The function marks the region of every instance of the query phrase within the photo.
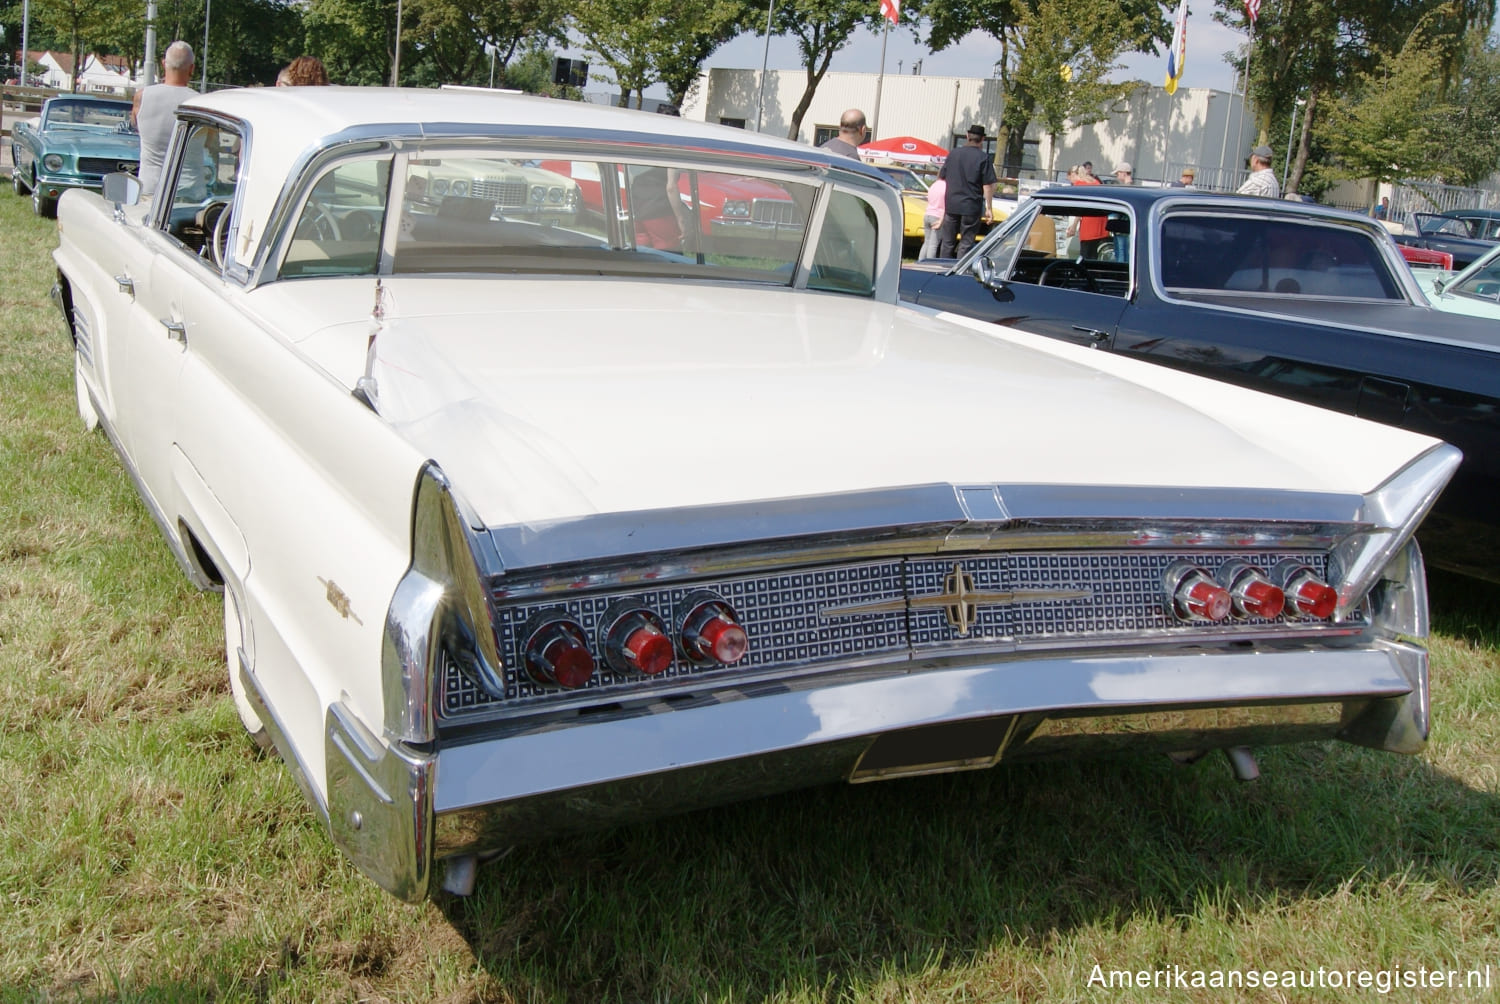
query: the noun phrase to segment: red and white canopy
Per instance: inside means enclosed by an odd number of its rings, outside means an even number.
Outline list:
[[[924,165],[940,165],[945,161],[948,151],[941,146],[910,136],[898,136],[862,144],[858,147],[861,158],[869,160],[887,160]]]

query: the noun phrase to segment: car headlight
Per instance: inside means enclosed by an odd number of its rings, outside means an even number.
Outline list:
[[[449,186],[447,179],[438,178],[433,180],[431,184],[431,189],[434,195],[441,197],[447,193]]]
[[[64,158],[56,153],[44,155],[43,164],[46,169],[54,172],[61,171],[64,166]]]
[[[554,204],[560,204],[563,200],[563,189],[559,186],[553,186],[547,190],[547,201]]]
[[[744,200],[726,200],[723,207],[723,211],[722,215],[726,218],[741,218],[748,219],[751,215],[749,202]]]
[[[543,203],[546,199],[546,190],[545,186],[538,185],[530,186],[529,193],[531,201],[538,204]]]
[[[469,188],[468,183],[462,180],[454,180],[451,184],[451,191],[454,196],[463,197],[467,195]]]

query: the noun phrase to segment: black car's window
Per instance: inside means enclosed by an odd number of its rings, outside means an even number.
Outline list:
[[[242,150],[240,137],[233,131],[205,123],[188,123],[184,133],[179,155],[171,168],[171,181],[159,196],[168,203],[161,223],[171,237],[201,259],[216,267],[222,266],[228,254],[233,221],[231,217],[239,176],[239,163]]]
[[[1096,206],[1048,204],[1026,222],[1008,229],[999,242],[985,252],[998,272],[1012,282],[1070,289],[1095,294],[1126,296],[1129,291],[1129,269],[1130,223],[1127,214]]]
[[[1405,298],[1373,238],[1356,229],[1294,220],[1278,220],[1246,216],[1177,214],[1163,220],[1160,244],[1162,284],[1169,290],[1181,292],[1258,293],[1399,300]]]

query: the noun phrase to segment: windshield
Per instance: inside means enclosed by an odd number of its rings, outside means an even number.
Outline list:
[[[61,128],[94,129],[105,131],[115,130],[127,121],[132,106],[127,102],[80,100],[53,101],[48,104],[44,128]]]
[[[1500,301],[1500,256],[1492,254],[1475,265],[1462,280],[1451,287],[1453,292],[1493,302]]]

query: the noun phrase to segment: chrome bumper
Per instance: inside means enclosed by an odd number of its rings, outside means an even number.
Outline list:
[[[328,816],[333,837],[379,884],[408,900],[425,896],[433,861],[460,854],[480,853],[557,832],[603,826],[838,780],[856,781],[986,767],[997,763],[1132,749],[1190,750],[1330,738],[1411,754],[1423,747],[1428,729],[1427,653],[1419,646],[1378,640],[1363,648],[1054,658],[1017,661],[928,662],[900,675],[799,687],[767,686],[715,695],[682,707],[643,706],[601,716],[424,748],[383,743],[340,704],[327,714]]]

